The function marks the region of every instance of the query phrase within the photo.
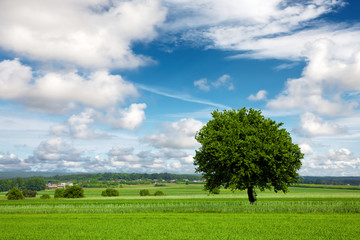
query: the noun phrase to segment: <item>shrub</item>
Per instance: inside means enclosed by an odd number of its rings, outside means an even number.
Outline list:
[[[63,198],[64,197],[64,193],[65,189],[59,188],[57,189],[56,189],[54,194],[54,198]]]
[[[40,195],[40,199],[50,199],[51,198],[49,194],[45,194],[41,196]]]
[[[115,190],[117,189],[107,188],[106,190],[102,191],[102,194],[100,195],[105,196],[109,196],[107,197],[115,196],[119,196],[119,191]]]
[[[25,198],[22,192],[17,188],[12,188],[6,195],[8,200],[20,200]]]
[[[156,191],[154,194],[154,196],[165,196],[165,194],[161,191]]]
[[[68,187],[64,190],[64,197],[67,198],[83,198],[84,196],[84,192],[83,188],[77,185],[72,186]]]
[[[148,191],[150,190],[144,189],[142,190],[140,190],[140,196],[151,196],[150,192]]]
[[[26,197],[36,197],[37,193],[36,191],[30,190],[22,190],[22,194]]]

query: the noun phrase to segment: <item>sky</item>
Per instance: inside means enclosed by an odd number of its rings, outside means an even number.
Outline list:
[[[211,112],[215,110],[250,108],[260,109],[265,117],[281,122],[305,155],[299,174],[306,176],[360,176],[360,28],[360,1],[351,0],[304,0],[300,1],[280,0],[196,0],[65,0],[59,1],[25,0],[0,0],[0,172],[10,171],[81,172],[194,173],[193,157],[200,146],[193,137],[211,118]]]

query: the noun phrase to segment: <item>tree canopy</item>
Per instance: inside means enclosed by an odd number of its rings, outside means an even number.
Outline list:
[[[222,186],[234,190],[247,190],[250,203],[254,203],[256,200],[255,188],[259,188],[262,192],[266,189],[272,189],[276,192],[280,191],[287,192],[290,184],[298,182],[300,178],[297,172],[302,165],[301,160],[303,156],[298,145],[293,143],[289,133],[285,129],[280,127],[283,125],[263,116],[260,110],[248,109],[244,108],[237,110],[225,110],[221,112],[217,110],[212,113],[212,119],[197,133],[195,138],[201,145],[194,158],[194,163],[197,167],[195,172],[202,173],[207,180],[205,189],[212,191]]]

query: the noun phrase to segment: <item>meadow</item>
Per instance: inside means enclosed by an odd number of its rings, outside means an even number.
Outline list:
[[[358,239],[360,232],[359,226],[360,218],[360,189],[344,187],[340,188],[307,186],[291,187],[289,193],[258,192],[258,200],[256,205],[249,205],[245,191],[232,192],[222,189],[220,195],[210,195],[202,190],[202,185],[191,185],[169,184],[163,187],[145,186],[127,186],[119,189],[120,197],[101,197],[101,189],[85,189],[85,198],[79,199],[58,199],[42,200],[38,198],[43,194],[48,194],[52,195],[54,191],[41,191],[36,198],[17,201],[1,200],[5,198],[5,193],[0,193],[0,225],[1,232],[0,239],[162,239],[339,239]],[[140,197],[138,192],[142,189],[149,189],[152,194],[157,190],[163,191],[167,195],[160,197]]]

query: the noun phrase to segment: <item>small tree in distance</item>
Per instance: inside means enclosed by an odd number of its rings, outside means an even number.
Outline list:
[[[25,198],[22,192],[17,188],[14,188],[10,190],[9,191],[6,195],[8,200],[21,200]]]
[[[150,192],[148,192],[150,191],[146,189],[142,189],[141,191],[140,189],[140,196],[151,196]]]
[[[109,196],[107,197],[115,196],[119,196],[119,191],[115,189],[111,188],[107,188],[106,190],[102,191],[102,194],[100,195],[105,196]]]
[[[84,196],[84,191],[82,187],[77,185],[72,185],[74,186],[70,186],[65,189],[63,195],[64,198],[83,198]]]
[[[59,188],[55,190],[54,194],[54,198],[63,198],[64,197],[64,193],[65,189],[61,188]]]
[[[213,119],[208,122],[196,135],[196,139],[201,145],[194,158],[194,165],[197,165],[196,172],[201,173],[207,180],[205,188],[211,192],[220,187],[229,188],[233,190],[247,190],[249,200],[252,205],[256,200],[255,188],[257,187],[262,191],[273,188],[275,192],[282,191],[287,193],[289,185],[300,180],[298,172],[301,166],[301,160],[303,156],[298,145],[292,143],[290,135],[285,129],[281,128],[282,123],[277,123],[270,119],[266,119],[259,110],[249,109],[244,108],[239,110],[224,110],[222,113],[217,110],[212,113]]]
[[[155,192],[154,195],[155,196],[165,196],[165,195],[161,190],[160,192],[159,190]]]

